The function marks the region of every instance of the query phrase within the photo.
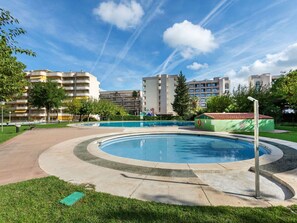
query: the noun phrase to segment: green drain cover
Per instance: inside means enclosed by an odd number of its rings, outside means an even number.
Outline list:
[[[85,194],[81,192],[75,192],[73,193],[61,200],[60,199],[60,203],[68,206],[71,206],[82,198]]]

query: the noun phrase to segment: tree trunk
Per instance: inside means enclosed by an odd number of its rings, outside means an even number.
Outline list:
[[[49,123],[50,121],[50,109],[46,108],[46,122]]]

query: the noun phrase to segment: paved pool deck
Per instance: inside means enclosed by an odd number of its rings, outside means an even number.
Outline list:
[[[232,180],[240,178],[242,176],[251,181],[253,177],[253,173],[247,171],[247,167],[253,166],[250,164],[243,168],[236,169],[236,163],[232,164],[233,169],[229,170],[225,168],[221,171],[215,171],[211,172],[203,171],[189,167],[196,176],[182,177],[175,175],[167,176],[161,175],[161,176],[144,173],[135,173],[114,168],[109,168],[85,161],[75,154],[75,148],[81,143],[99,137],[104,137],[108,135],[132,133],[164,131],[193,132],[193,129],[172,127],[155,127],[153,128],[134,129],[110,128],[74,128],[52,129],[34,129],[23,134],[5,143],[0,145],[0,184],[7,184],[50,175],[54,175],[66,181],[79,184],[82,183],[90,183],[96,185],[96,191],[104,192],[120,196],[145,200],[184,205],[211,205],[215,206],[219,205],[265,207],[276,205],[286,205],[297,204],[296,195],[286,200],[271,199],[265,196],[261,199],[257,199],[253,198],[253,187],[250,188],[249,194],[242,194],[236,190],[242,185],[233,186],[238,182],[233,183]],[[293,165],[286,169],[271,167],[268,161],[264,174],[285,184],[293,192],[297,191],[297,168]],[[270,142],[275,143],[280,143],[297,151],[297,143],[293,143],[280,140],[270,139],[266,139]],[[261,182],[265,185],[265,179],[261,176]],[[279,162],[281,168],[285,163]],[[162,168],[162,164],[158,164],[158,168]],[[251,184],[247,184],[248,189]],[[228,178],[229,176],[230,180],[224,180]],[[221,185],[217,183],[221,181]]]

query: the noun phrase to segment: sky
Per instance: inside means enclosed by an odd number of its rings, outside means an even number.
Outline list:
[[[86,71],[96,76],[100,82],[100,88],[104,90],[134,90],[142,88],[142,77],[154,76],[158,74],[179,74],[181,70],[188,81],[210,79],[214,77],[230,77],[232,89],[239,84],[247,84],[248,76],[256,74],[269,73],[276,75],[297,68],[297,0],[121,0],[54,0],[50,1],[42,0],[0,0],[0,8],[10,11],[12,15],[20,21],[19,26],[25,29],[27,33],[17,39],[20,46],[36,51],[37,57],[31,57],[24,55],[17,55],[18,59],[27,66],[26,70],[46,69],[54,71]]]

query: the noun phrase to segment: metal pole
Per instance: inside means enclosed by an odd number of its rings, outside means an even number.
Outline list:
[[[255,159],[255,189],[256,189],[255,193],[255,197],[258,198],[260,197],[260,187],[259,168],[259,109],[258,100],[254,100],[254,141]]]
[[[11,123],[11,111],[9,111],[9,123]]]

